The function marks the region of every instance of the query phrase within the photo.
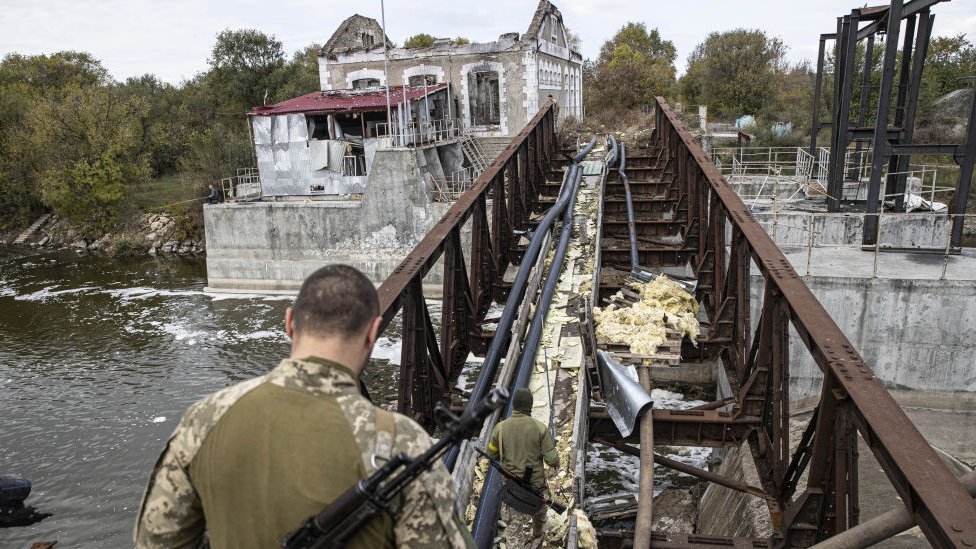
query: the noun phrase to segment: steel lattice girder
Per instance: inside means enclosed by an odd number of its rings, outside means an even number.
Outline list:
[[[833,476],[828,458],[837,447],[836,432],[826,426],[837,416],[825,412],[840,400],[860,433],[930,542],[937,547],[955,547],[976,544],[976,504],[907,417],[792,267],[789,262],[682,124],[663,97],[658,97],[657,130],[672,157],[688,156],[694,162],[683,162],[686,172],[678,174],[687,184],[704,183],[712,197],[709,223],[701,232],[715,231],[710,236],[715,266],[711,274],[712,292],[723,286],[725,222],[730,223],[747,242],[752,259],[759,269],[767,286],[775,289],[787,310],[791,324],[825,375],[818,427],[814,435],[808,492],[827,496],[812,480]],[[797,503],[784,511],[783,532],[787,530],[800,511]]]
[[[456,380],[478,325],[484,318],[491,300],[501,292],[501,276],[510,261],[515,229],[525,225],[536,194],[534,190],[544,176],[555,146],[554,113],[551,102],[543,107],[422,239],[378,289],[383,324],[381,330],[386,328],[402,308],[403,312],[403,331],[398,402],[398,410],[431,428],[434,424],[434,405],[445,398]],[[438,344],[423,293],[423,279],[443,255],[445,260],[442,293],[444,300],[441,340]],[[461,229],[470,218],[472,223],[470,253],[465,254],[460,236]],[[494,201],[490,216],[487,211],[488,196]],[[466,272],[465,255],[470,260],[470,273]]]

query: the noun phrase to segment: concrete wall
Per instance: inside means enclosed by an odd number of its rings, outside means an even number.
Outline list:
[[[217,291],[287,291],[296,289],[307,275],[322,265],[338,262],[349,263],[361,269],[375,282],[382,282],[451,205],[432,202],[414,150],[389,150],[376,153],[364,195],[361,201],[306,201],[231,203],[204,206],[207,252],[208,288]]]
[[[757,209],[753,215],[780,246],[807,246],[812,243],[814,247],[848,246],[861,247],[863,232],[864,214],[831,214],[790,211],[780,211],[775,214]],[[926,247],[945,248],[951,224],[947,215],[936,213],[922,214],[890,214],[881,217],[881,245],[902,248]]]
[[[976,392],[976,292],[974,280],[914,280],[908,279],[805,276],[803,280],[883,383],[890,388],[938,392],[943,399],[946,392]],[[822,374],[796,333],[791,328],[790,347],[790,398],[796,404],[820,394]],[[760,276],[754,274],[751,295],[754,328],[761,311],[763,284]],[[759,271],[753,266],[753,274]]]

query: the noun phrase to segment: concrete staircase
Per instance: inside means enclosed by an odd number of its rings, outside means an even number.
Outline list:
[[[511,142],[512,138],[510,137],[481,137],[477,139],[484,152],[489,164],[494,161],[497,157]]]
[[[44,214],[39,218],[29,227],[25,230],[14,240],[14,244],[24,244],[28,238],[34,234],[38,229],[49,221],[51,214]]]

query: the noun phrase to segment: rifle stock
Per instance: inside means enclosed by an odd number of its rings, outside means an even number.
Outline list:
[[[555,501],[544,497],[543,493],[538,490],[525,478],[520,477],[506,468],[498,461],[490,457],[478,447],[473,446],[474,450],[487,459],[490,465],[496,468],[503,477],[514,482],[523,488],[537,495],[545,504],[558,513],[561,514],[567,510],[566,506]]]

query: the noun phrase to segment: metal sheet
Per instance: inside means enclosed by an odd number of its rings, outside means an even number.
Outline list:
[[[308,128],[305,115],[301,114],[287,114],[288,136],[289,143],[308,142]]]
[[[270,117],[272,121],[271,124],[271,132],[272,144],[285,144],[289,141],[288,134],[288,126],[287,115],[280,116],[276,116]]]
[[[269,145],[272,141],[271,137],[272,117],[252,117],[252,123],[255,145]]]
[[[647,393],[627,370],[604,351],[598,349],[597,354],[607,411],[622,437],[629,437],[633,431],[637,418],[646,410],[650,409],[653,405],[653,401]]]

